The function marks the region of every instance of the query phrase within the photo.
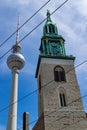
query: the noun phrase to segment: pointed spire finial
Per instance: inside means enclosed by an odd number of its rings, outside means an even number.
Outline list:
[[[47,21],[51,21],[50,15],[51,17],[51,15],[49,10],[47,10]]]
[[[20,20],[20,16],[18,16],[18,20],[17,29],[16,40],[16,44],[18,44],[19,40],[19,30]]]

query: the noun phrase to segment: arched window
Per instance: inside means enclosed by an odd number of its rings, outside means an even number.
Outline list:
[[[49,26],[49,33],[52,33],[51,26]]]
[[[66,101],[66,97],[65,90],[63,88],[59,90],[59,92],[60,104],[62,107],[67,106]]]
[[[52,32],[55,33],[55,30],[53,25],[52,30]]]
[[[53,25],[49,25],[49,33],[55,33],[55,27]]]
[[[57,83],[58,82],[66,81],[65,74],[65,72],[63,68],[59,66],[58,66],[54,68],[54,79]]]
[[[47,30],[47,26],[45,28],[46,30],[46,34],[48,31]]]

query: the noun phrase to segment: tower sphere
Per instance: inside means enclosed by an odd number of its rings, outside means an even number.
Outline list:
[[[14,53],[9,56],[7,60],[7,64],[10,69],[13,69],[15,67],[20,70],[21,69],[22,69],[25,63],[25,60],[22,54],[18,52],[16,53]]]

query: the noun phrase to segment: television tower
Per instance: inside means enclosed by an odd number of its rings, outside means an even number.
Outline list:
[[[6,130],[17,130],[17,103],[18,99],[17,101],[18,97],[17,99],[18,95],[18,75],[20,70],[24,67],[25,61],[25,60],[22,54],[21,53],[21,46],[19,44],[19,17],[18,19],[17,31],[16,40],[16,44],[11,48],[13,49],[12,53],[7,59],[7,64],[10,69],[11,69],[12,73],[12,86],[11,90],[10,103],[9,107],[8,116],[7,126]]]

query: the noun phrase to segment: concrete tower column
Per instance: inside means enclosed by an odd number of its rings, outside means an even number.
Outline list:
[[[17,104],[18,90],[18,78],[19,70],[18,69],[14,67],[12,70],[12,86],[10,100],[9,110],[8,117],[7,130],[17,130]]]

